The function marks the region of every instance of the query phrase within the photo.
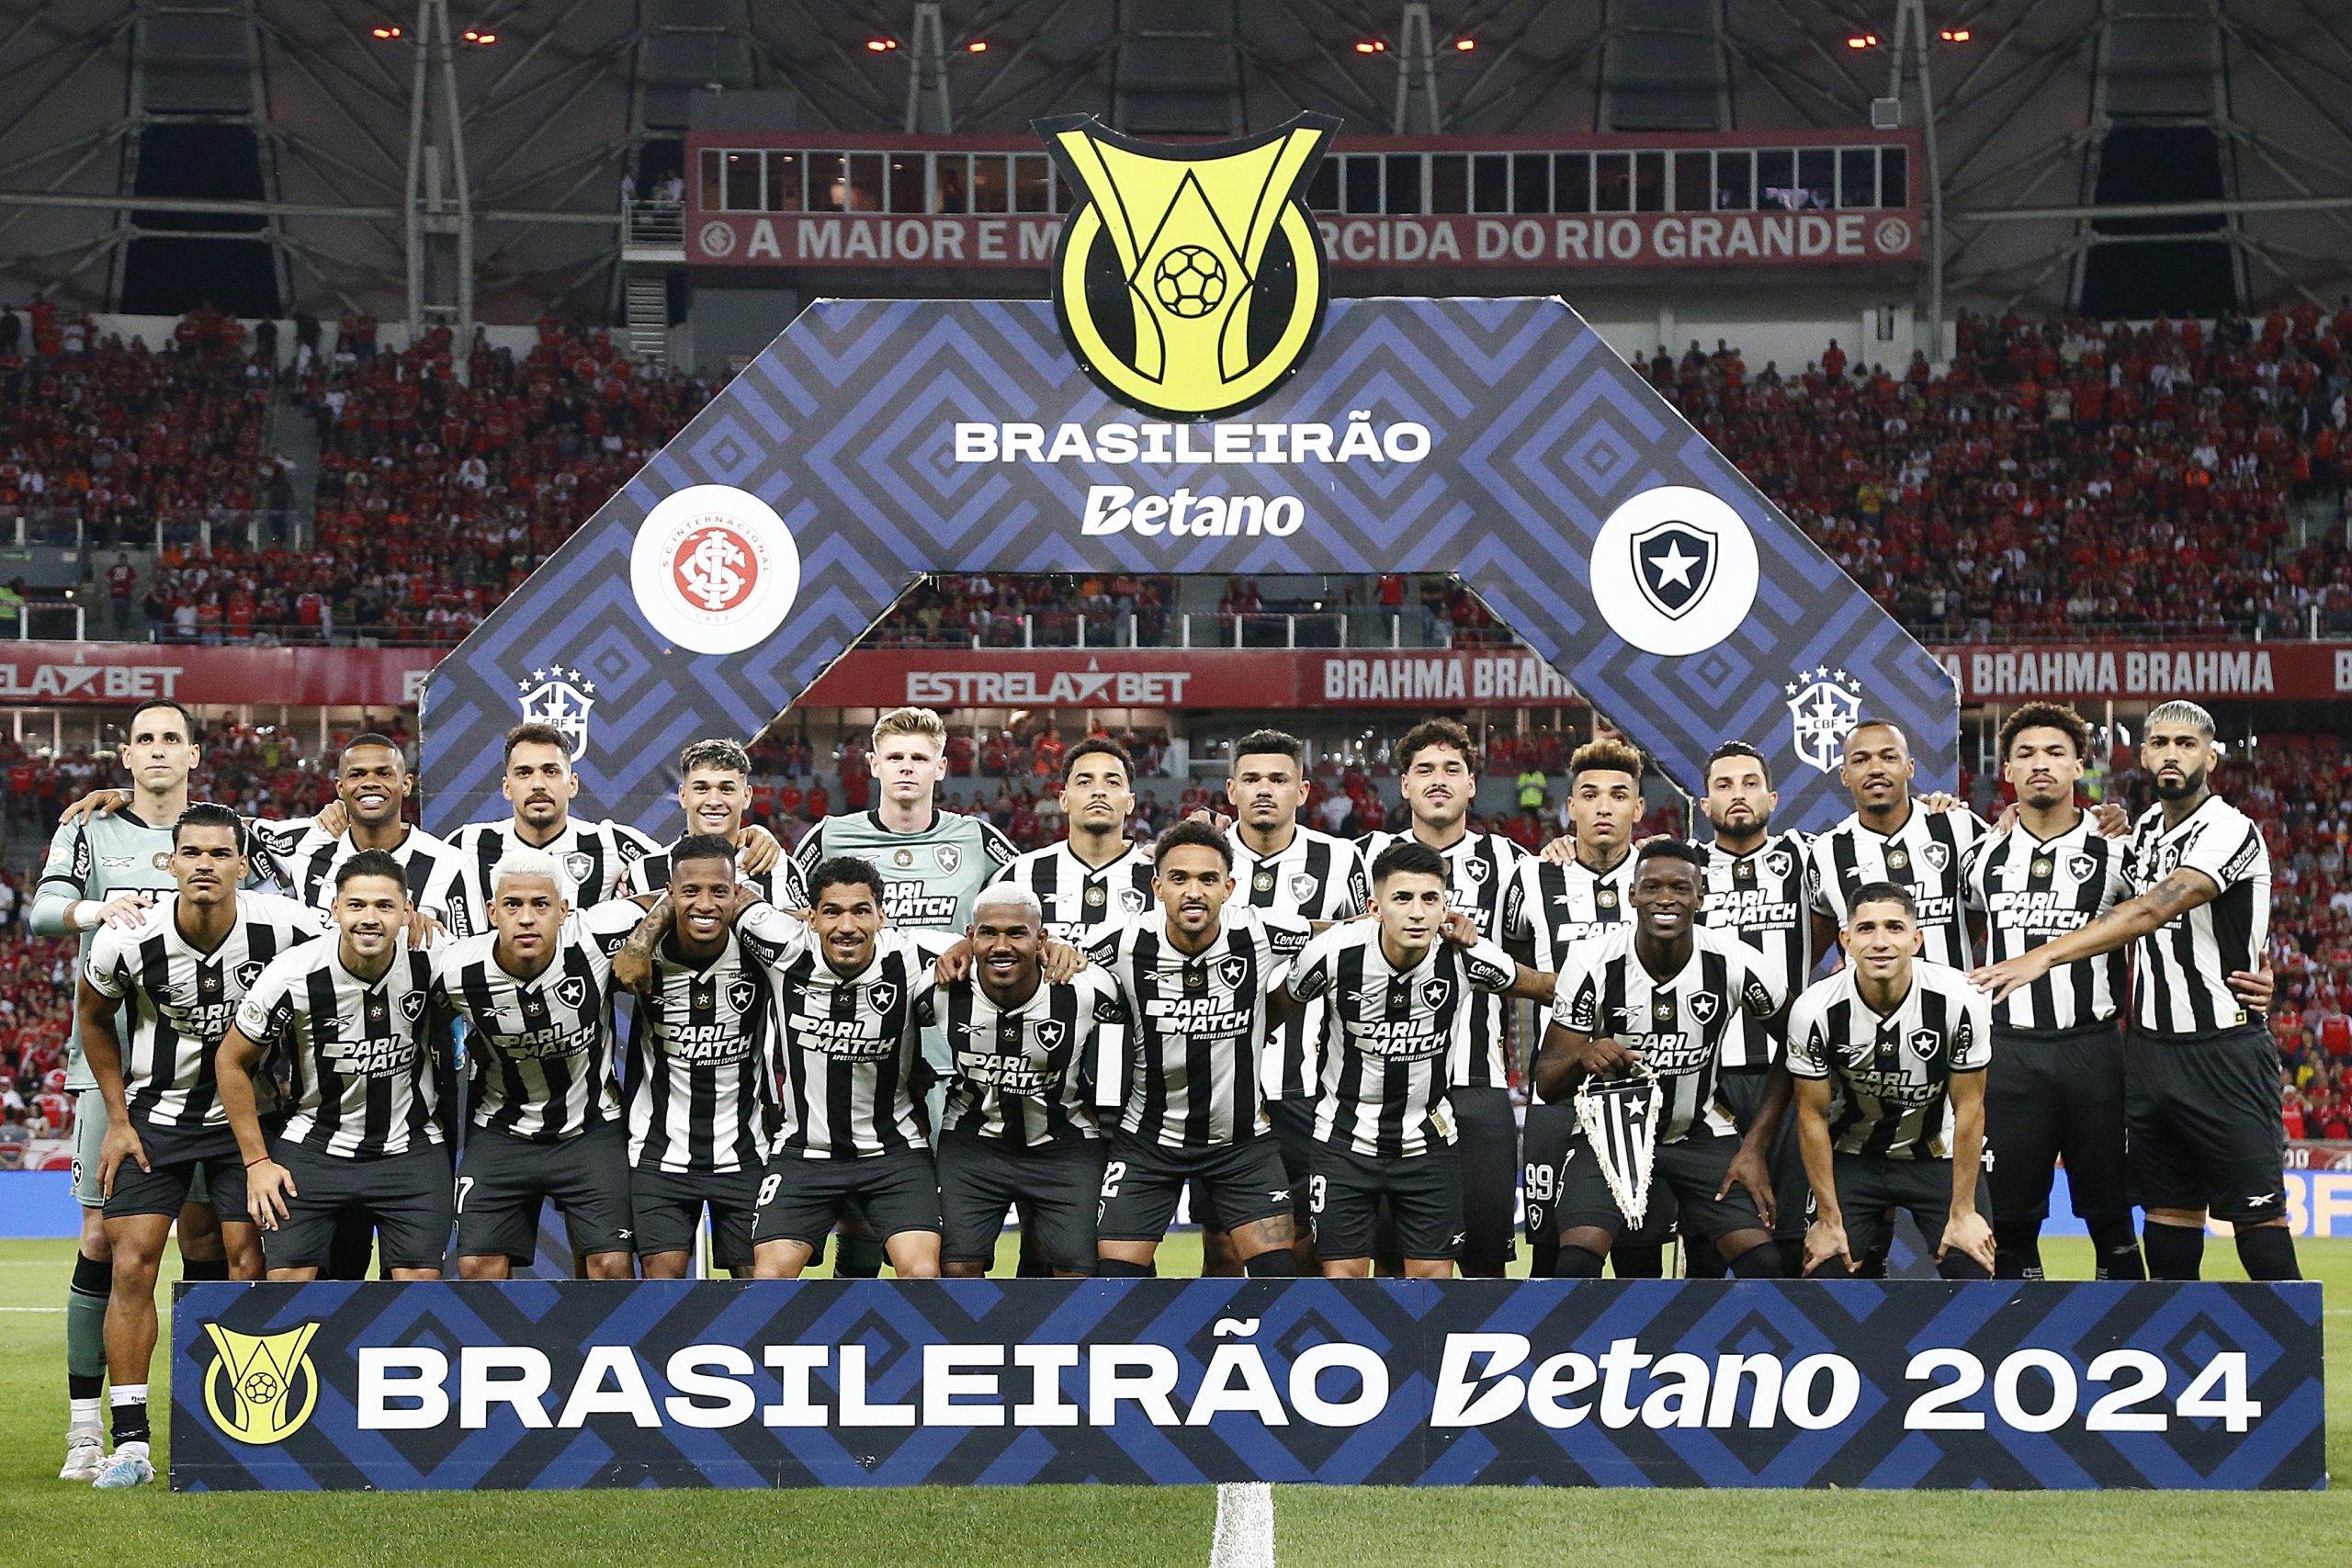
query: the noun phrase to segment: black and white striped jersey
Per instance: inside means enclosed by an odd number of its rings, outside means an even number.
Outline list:
[[[535,1142],[558,1143],[617,1119],[622,1108],[616,1078],[612,957],[646,913],[632,902],[616,901],[572,912],[564,919],[548,965],[530,980],[515,976],[496,958],[494,931],[435,945],[436,998],[469,1024],[469,1050],[481,1073],[471,1122]]]
[[[1836,1151],[1911,1160],[1947,1159],[1953,1154],[1954,1117],[1948,1093],[1951,1074],[1983,1071],[1992,1060],[1990,1000],[1957,969],[1920,959],[1912,964],[1912,987],[1891,1015],[1877,1014],[1858,994],[1858,971],[1850,965],[1805,989],[1790,1011],[1787,1047],[1788,1070],[1796,1077],[1830,1080],[1833,1091],[1829,1130]]]
[[[1474,917],[1482,941],[1500,944],[1508,940],[1508,911],[1521,863],[1530,857],[1517,843],[1498,834],[1470,833],[1440,852],[1448,867],[1450,905]],[[1508,1004],[1501,996],[1477,992],[1469,998],[1470,1022],[1458,1034],[1448,1070],[1453,1088],[1501,1088],[1509,1083],[1503,1054]],[[1360,845],[1367,869],[1390,844],[1411,837],[1408,832],[1370,834]]]
[[[927,1020],[942,1027],[952,1061],[943,1112],[944,1130],[969,1134],[1010,1148],[1029,1149],[1099,1136],[1091,1078],[1095,1032],[1101,1023],[1125,1021],[1118,989],[1101,970],[1090,967],[1060,985],[1041,982],[1027,999],[1012,1009],[1000,1009],[975,977],[933,987],[923,1002]]]
[[[782,910],[806,909],[808,900],[800,866],[789,854],[784,855],[767,872],[756,874],[742,869],[739,853],[737,874],[739,883],[755,890],[761,898]],[[672,857],[678,844],[676,840],[636,859],[628,866],[623,882],[626,895],[660,894],[667,890],[671,878]]]
[[[1369,905],[1370,886],[1364,862],[1355,843],[1295,823],[1289,841],[1273,854],[1260,856],[1248,846],[1238,824],[1227,832],[1234,854],[1235,896],[1229,904],[1313,921],[1340,921],[1360,916]],[[1267,1100],[1308,1099],[1319,1094],[1322,1001],[1318,1000],[1268,1035],[1261,1066],[1262,1089]]]
[[[1117,987],[1126,1012],[1127,1089],[1119,1125],[1125,1131],[1170,1147],[1200,1148],[1225,1145],[1268,1131],[1261,1071],[1269,1028],[1268,998],[1287,980],[1290,965],[1312,935],[1308,922],[1290,915],[1260,912],[1227,902],[1216,935],[1200,953],[1187,955],[1169,939],[1165,917],[1155,911],[1098,938],[1088,951]]]
[[[1965,855],[1990,829],[1975,813],[1962,808],[1935,814],[1914,799],[1905,824],[1891,836],[1872,830],[1855,813],[1813,839],[1814,908],[1845,924],[1853,890],[1869,882],[1885,881],[1909,887],[1917,903],[1927,960],[1966,969],[1973,962],[1962,874]]]
[[[194,949],[177,929],[177,893],[163,896],[138,924],[126,928],[106,925],[94,934],[83,972],[101,996],[128,1004],[117,1019],[129,1021],[128,1034],[119,1040],[128,1108],[134,1123],[187,1133],[227,1125],[218,1099],[215,1055],[242,1002],[272,959],[319,936],[324,926],[315,912],[297,901],[269,893],[235,893],[236,918],[228,936],[209,953]],[[273,1084],[256,1080],[266,1109],[271,1108]]]
[[[510,848],[537,848],[553,855],[574,885],[572,908],[580,911],[623,896],[629,865],[661,847],[639,830],[610,819],[592,824],[571,818],[562,831],[546,844],[531,845],[519,837],[515,820],[468,824],[452,834],[447,842],[458,856],[463,899],[454,898],[449,929],[458,935],[476,935],[490,931],[487,916],[491,872]]]
[[[1323,1047],[1323,1091],[1317,1104],[1314,1137],[1380,1159],[1418,1156],[1457,1138],[1450,1104],[1451,1066],[1471,1049],[1471,1032],[1481,1027],[1482,999],[1509,989],[1516,978],[1516,964],[1490,940],[1467,949],[1440,939],[1416,961],[1399,968],[1387,960],[1377,921],[1357,921],[1328,929],[1315,937],[1294,962],[1288,989],[1301,1000],[1329,996]]]
[[[1718,842],[1702,846],[1705,897],[1700,919],[1703,927],[1736,936],[1758,956],[1767,981],[1782,996],[1782,1010],[1805,986],[1819,957],[1812,949],[1812,919],[1815,888],[1809,840],[1802,832],[1791,830],[1769,835],[1756,850],[1743,855],[1731,853]],[[1766,1066],[1781,1020],[1774,1019],[1768,1029],[1748,1029],[1726,1039],[1725,1068]]]
[[[1969,906],[1985,914],[1987,962],[2002,963],[2079,929],[2104,915],[2125,897],[2124,842],[2100,837],[2093,817],[2086,811],[2070,829],[2044,841],[2021,826],[1981,840],[1967,859],[1966,886]],[[2107,1022],[2118,1015],[2124,992],[2127,952],[2120,948],[2111,953],[2064,964],[1993,1006],[1995,1021],[2004,1029],[2028,1032],[2055,1032]]]
[[[1563,866],[1532,854],[1519,864],[1515,883],[1507,896],[1501,941],[1508,946],[1529,953],[1530,966],[1557,975],[1573,945],[1611,933],[1633,921],[1631,897],[1636,856],[1629,848],[1611,868],[1597,872],[1579,861]]]
[[[416,908],[450,927],[450,909],[466,899],[458,854],[448,843],[412,825],[400,846],[390,852],[403,869],[410,897]],[[313,826],[278,854],[277,863],[290,882],[289,890],[299,900],[323,912],[332,911],[335,874],[357,851],[348,833],[329,836]]]
[[[1627,1049],[1638,1052],[1664,1091],[1656,1133],[1659,1143],[1675,1142],[1696,1131],[1724,1137],[1736,1134],[1734,1114],[1718,1092],[1718,1068],[1736,1054],[1730,1036],[1756,1032],[1786,1005],[1786,998],[1767,975],[1765,961],[1729,932],[1697,930],[1692,953],[1678,973],[1666,980],[1653,976],[1634,950],[1635,928],[1626,923],[1605,934],[1577,942],[1567,950],[1560,971],[1552,1020],[1566,1029],[1594,1038],[1612,1038]]]
[[[778,1111],[772,1153],[812,1159],[849,1159],[928,1147],[927,1134],[916,1113],[915,1073],[922,1059],[922,1021],[917,1013],[933,986],[933,962],[956,939],[953,933],[884,930],[877,934],[874,956],[865,968],[848,976],[836,973],[806,925],[774,908],[755,906],[738,919],[736,932],[745,950],[767,966],[777,1000],[778,1030],[770,1073]]]
[[[369,982],[352,974],[340,956],[340,933],[329,929],[321,938],[279,954],[263,971],[238,1008],[234,1021],[241,1033],[285,1064],[289,1075],[289,1114],[279,1136],[329,1156],[369,1160],[443,1142],[435,1118],[438,1096],[431,1004],[435,964],[430,952],[400,946],[383,975]]]
[[[2273,871],[2260,828],[2231,803],[2211,795],[2177,827],[2167,828],[2161,803],[2141,815],[2128,841],[2125,866],[2127,897],[2146,894],[2181,868],[2203,873],[2221,889],[2217,897],[2134,942],[2132,1011],[2138,1030],[2150,1034],[2185,1037],[2209,1034],[2243,1025],[2253,1016],[2227,987],[2229,973],[2257,970],[2266,952]]]
[[[636,999],[622,1073],[628,1119],[630,1161],[639,1169],[702,1175],[757,1168],[765,1163],[770,1100],[763,1086],[769,1070],[774,1000],[769,968],[729,930],[719,953],[703,964],[679,955],[674,932],[657,944],[653,955],[654,990]]]
[[[1022,854],[995,872],[989,884],[1011,883],[1035,892],[1043,908],[1047,934],[1073,945],[1084,945],[1104,926],[1118,924],[1154,907],[1152,846],[1130,841],[1121,855],[1101,868],[1091,867],[1072,852],[1068,840]]]

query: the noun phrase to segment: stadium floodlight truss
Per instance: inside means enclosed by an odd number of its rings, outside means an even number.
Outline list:
[[[1919,192],[1929,219],[1917,316],[1933,322],[1939,298],[1981,309],[2063,310],[2079,298],[2085,257],[2120,236],[2097,196],[2103,142],[2119,125],[2199,125],[2219,139],[2224,186],[2181,217],[2221,225],[2175,232],[2229,246],[2248,297],[2331,299],[2352,285],[2352,214],[2334,204],[2352,180],[2352,22],[2325,0],[1778,0],[1560,6],[1545,0],[1264,0],[1188,8],[1216,20],[1210,32],[1177,39],[1178,6],[1069,0],[0,0],[0,82],[13,110],[0,129],[0,269],[11,290],[111,305],[137,211],[199,211],[133,203],[139,132],[164,114],[140,69],[139,39],[198,10],[245,41],[212,74],[232,90],[196,113],[252,125],[262,144],[264,190],[202,210],[256,218],[288,307],[408,314],[413,227],[427,236],[471,230],[473,264],[423,288],[441,319],[457,319],[464,286],[482,320],[524,321],[552,306],[594,311],[614,297],[621,248],[616,184],[650,144],[681,137],[695,92],[775,91],[799,130],[903,132],[911,109],[923,128],[1001,135],[1044,115],[1114,107],[1117,64],[1144,35],[1230,61],[1197,107],[1221,130],[1272,126],[1302,108],[1340,115],[1351,131],[1476,135],[1611,129],[1637,98],[1732,130],[1864,125],[1877,97],[1896,96],[1932,150]],[[2195,61],[2158,71],[2177,102],[2118,101],[2169,39]],[[410,152],[420,94],[444,164],[439,210]],[[1706,76],[1704,93],[1668,91],[1675,74]]]

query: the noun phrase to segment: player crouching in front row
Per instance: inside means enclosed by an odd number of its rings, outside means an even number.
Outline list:
[[[1790,1012],[1787,1064],[1793,1077],[1802,1150],[1816,1213],[1804,1242],[1807,1274],[1817,1279],[1844,1279],[1883,1241],[1892,1210],[1907,1210],[1925,1235],[1937,1236],[1938,1272],[1947,1279],[1989,1279],[1996,1260],[1991,1226],[1974,1205],[1983,1148],[1985,1070],[1991,1059],[1990,1003],[1961,970],[1918,958],[1923,940],[1910,891],[1881,881],[1854,890],[1840,937],[1847,966],[1804,991]]]

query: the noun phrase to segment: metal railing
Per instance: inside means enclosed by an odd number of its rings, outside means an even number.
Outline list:
[[[633,198],[622,202],[620,214],[622,241],[625,246],[682,246],[684,243],[684,202]]]
[[[201,513],[153,516],[132,523],[106,524],[86,519],[77,508],[67,506],[0,506],[0,537],[18,547],[160,551],[168,546],[182,548],[303,548],[311,534],[305,518],[295,509],[208,509]]]

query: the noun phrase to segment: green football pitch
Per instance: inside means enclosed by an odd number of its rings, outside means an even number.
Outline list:
[[[235,1563],[504,1563],[726,1564],[983,1568],[998,1564],[1200,1565],[1208,1562],[1216,1495],[1207,1487],[923,1488],[864,1492],[475,1494],[172,1496],[161,1487],[112,1495],[53,1479],[62,1456],[63,1302],[73,1251],[70,1242],[0,1243],[0,1563],[216,1567]],[[1274,1492],[1276,1560],[1286,1565],[1604,1564],[1741,1565],[1755,1563],[1967,1568],[2166,1568],[2178,1563],[2248,1568],[2352,1562],[2352,1498],[2344,1495],[1888,1493],[1278,1487]],[[2352,1451],[2352,1241],[2302,1245],[2305,1271],[2327,1283],[2331,1456]],[[2081,1278],[2088,1259],[2080,1243],[2048,1244],[2052,1273]],[[2206,1255],[2216,1277],[2238,1277],[2232,1249],[2219,1242]],[[1174,1245],[1162,1254],[1170,1274],[1191,1271],[1197,1258]]]

